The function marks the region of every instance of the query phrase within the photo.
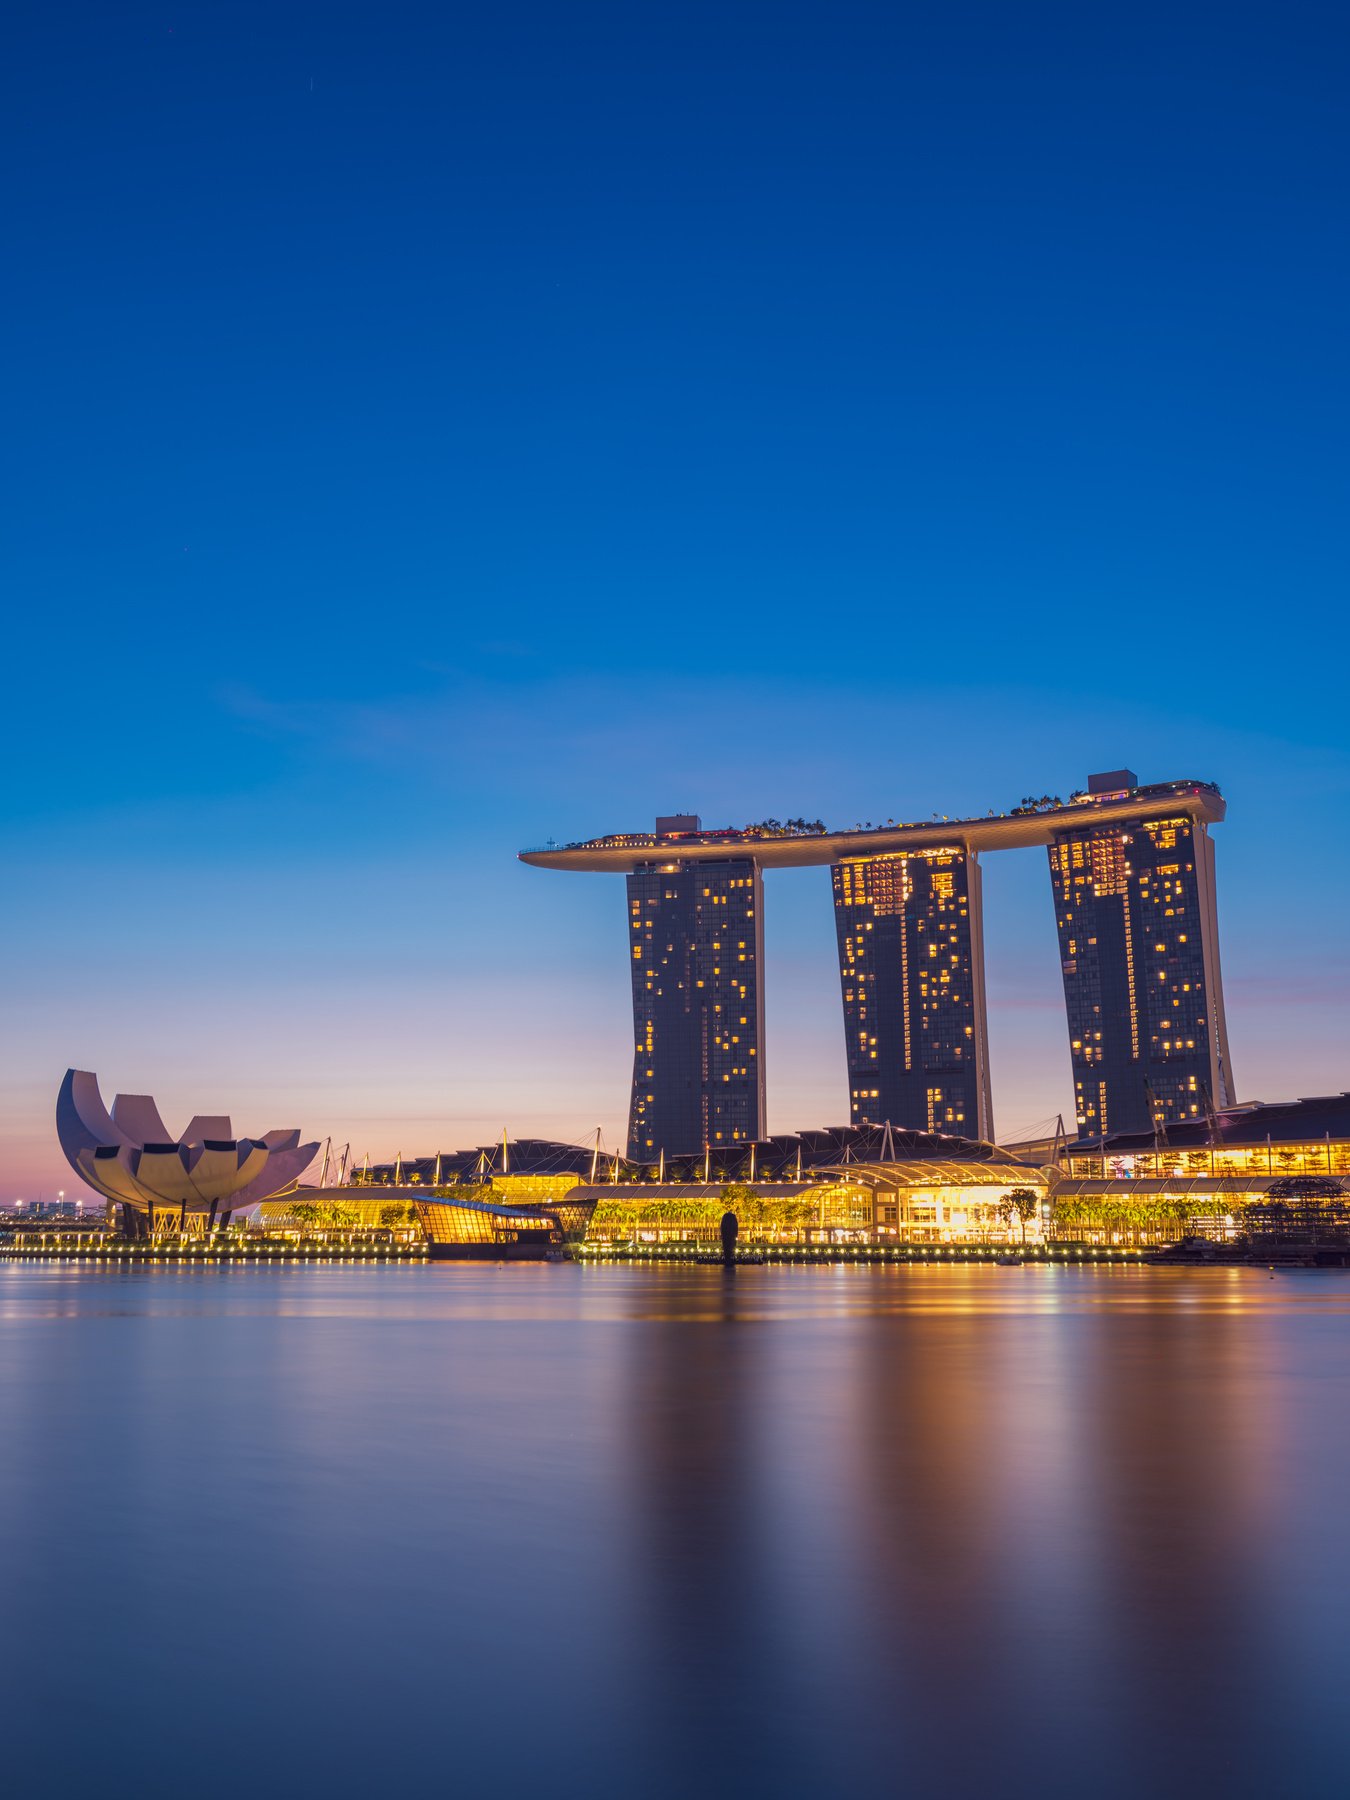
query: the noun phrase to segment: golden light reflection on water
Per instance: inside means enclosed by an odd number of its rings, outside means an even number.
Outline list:
[[[286,1746],[294,1719],[348,1691],[353,1666],[400,1714],[435,1720],[461,1780],[495,1793],[549,1789],[561,1750],[590,1795],[914,1793],[921,1795],[1338,1792],[1340,1671],[1350,1664],[1343,1521],[1350,1492],[1350,1274],[1216,1270],[533,1268],[94,1270],[0,1266],[1,1578],[26,1663],[46,1669],[75,1630],[102,1671],[105,1734],[158,1682],[192,1694],[198,1668],[248,1667],[249,1734]],[[401,1764],[370,1705],[344,1714],[344,1748],[306,1744],[310,1784],[441,1780],[437,1758]],[[202,1711],[185,1702],[158,1720],[165,1770],[212,1724],[204,1678]],[[235,1762],[222,1748],[221,1785],[251,1780],[247,1733]],[[532,1729],[521,1731],[514,1694],[530,1693]],[[201,1558],[202,1539],[236,1554]]]
[[[1339,1271],[1270,1272],[1260,1269],[1189,1269],[945,1266],[708,1269],[695,1267],[457,1266],[235,1270],[227,1268],[99,1268],[53,1262],[49,1265],[0,1264],[0,1320],[89,1314],[91,1289],[103,1292],[108,1313],[140,1314],[139,1301],[125,1299],[153,1284],[156,1311],[275,1317],[423,1319],[674,1323],[783,1322],[921,1314],[1029,1316],[1088,1311],[1161,1313],[1173,1310],[1350,1315],[1350,1285]]]

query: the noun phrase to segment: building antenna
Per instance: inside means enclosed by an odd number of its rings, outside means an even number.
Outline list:
[[[601,1136],[601,1127],[597,1126],[595,1136],[595,1140],[591,1162],[590,1183],[593,1187],[597,1183],[598,1167],[598,1160],[600,1152]]]
[[[402,1170],[401,1149],[396,1154],[394,1173],[394,1186],[402,1185]]]
[[[1061,1154],[1067,1143],[1067,1137],[1062,1112],[1056,1115],[1056,1124],[1051,1153],[1051,1165],[1057,1168],[1060,1162]]]
[[[895,1155],[891,1122],[887,1120],[884,1124],[882,1146],[882,1160],[888,1162],[895,1161]]]
[[[509,1154],[507,1128],[504,1124],[502,1134],[502,1173],[505,1177],[509,1173]]]
[[[797,1145],[796,1168],[796,1179],[799,1184],[802,1180],[802,1144],[799,1136]]]
[[[750,1147],[749,1179],[752,1184],[756,1176],[756,1162],[757,1142],[752,1141]]]
[[[1146,1076],[1144,1086],[1153,1122],[1154,1154],[1167,1147],[1167,1135],[1163,1109],[1150,1080]]]
[[[1201,1082],[1200,1090],[1208,1128],[1208,1136],[1211,1149],[1222,1142],[1219,1121],[1208,1082]]]
[[[325,1139],[324,1152],[319,1187],[326,1187],[330,1156],[331,1136]]]
[[[433,1186],[440,1187],[442,1176],[442,1153],[437,1153],[434,1166],[433,1175]]]
[[[705,1186],[710,1184],[710,1142],[705,1138],[704,1174],[703,1178]]]
[[[665,1179],[665,1151],[663,1145],[659,1153],[658,1166],[658,1184],[663,1184]]]
[[[342,1150],[338,1180],[338,1185],[343,1186],[347,1184],[349,1154],[350,1154],[350,1141],[344,1145]]]

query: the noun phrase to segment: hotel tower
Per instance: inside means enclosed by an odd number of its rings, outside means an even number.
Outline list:
[[[1217,787],[1192,779],[1142,786],[1129,770],[1091,777],[1085,793],[1024,803],[1006,814],[833,833],[801,822],[705,831],[693,814],[658,818],[655,829],[522,852],[522,861],[544,867],[625,874],[635,1042],[627,1153],[637,1161],[692,1154],[766,1137],[762,874],[765,868],[831,866],[851,1121],[990,1140],[993,1130],[985,1001],[980,856],[989,851],[1044,846],[1052,877],[1079,1138],[1165,1129],[1235,1103],[1221,990],[1211,826],[1226,815]]]
[[[678,816],[658,819],[656,837],[672,853],[637,864],[627,876],[631,976],[635,1041],[628,1138],[629,1158],[647,1160],[757,1140],[766,1134],[763,1040],[763,916],[761,871],[753,858],[737,857],[690,863],[674,853],[681,830],[698,832],[698,818]]]
[[[1082,809],[1083,824],[1055,830],[1049,852],[1080,1137],[1164,1129],[1170,1123],[1205,1117],[1234,1103],[1220,976],[1213,845],[1205,818],[1183,808],[1151,807],[1140,817],[1109,823],[1093,822],[1090,805]],[[1089,803],[1128,802],[1138,783],[1131,771],[1123,770],[1089,778]]]
[[[979,856],[957,845],[933,850],[841,859],[831,866],[850,1093],[851,1124],[901,1124],[968,1137],[989,1138],[992,1128],[985,1008]]]

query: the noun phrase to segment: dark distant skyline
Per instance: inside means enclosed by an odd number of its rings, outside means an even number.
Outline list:
[[[831,822],[1007,807],[1030,789],[1129,761],[1146,781],[1183,769],[1220,780],[1230,812],[1217,848],[1225,987],[1240,1100],[1350,1088],[1350,979],[1343,930],[1350,753],[1342,708],[1322,696],[1345,647],[1347,18],[1333,7],[805,6],[96,6],[83,1],[10,19],[0,118],[9,163],[5,746],[0,1199],[65,1186],[50,1099],[70,1064],[159,1095],[180,1126],[206,1093],[241,1116],[279,1115],[377,1156],[514,1132],[623,1141],[630,992],[611,955],[623,901],[518,868],[519,846],[686,808],[727,823],[795,813]],[[1073,1104],[1043,863],[986,870],[993,1083],[999,1134],[1022,1137]],[[847,1120],[834,947],[818,933],[829,881],[817,871],[768,896],[770,1130]]]

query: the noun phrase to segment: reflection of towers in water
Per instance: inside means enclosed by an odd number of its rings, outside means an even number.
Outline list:
[[[935,1269],[712,1278],[695,1271],[653,1273],[643,1291],[650,1304],[622,1364],[630,1487],[624,1548],[639,1692],[649,1697],[640,1735],[672,1759],[632,1791],[687,1793],[689,1772],[669,1748],[669,1721],[681,1720],[709,1761],[705,1792],[870,1793],[901,1770],[912,1793],[1136,1796],[1152,1792],[1257,1791],[1222,1776],[1236,1761],[1235,1742],[1269,1769],[1291,1702],[1234,1713],[1234,1697],[1272,1691],[1271,1505],[1281,1465],[1275,1418],[1253,1379],[1271,1362],[1263,1318],[1208,1272],[1145,1287],[1137,1275],[1003,1272]]]
[[[736,1273],[669,1269],[642,1275],[649,1309],[634,1327],[622,1369],[630,1406],[622,1433],[631,1483],[627,1513],[633,1655],[646,1663],[637,1677],[649,1715],[642,1738],[655,1764],[634,1781],[631,1792],[665,1796],[830,1792],[830,1771],[809,1718],[814,1700],[778,1626],[800,1582],[810,1546],[786,1541],[775,1525],[780,1501],[768,1444],[792,1399],[776,1387],[772,1365],[774,1324],[753,1316],[757,1290]],[[698,1771],[691,1772],[690,1744],[697,1746]]]
[[[1258,1706],[1234,1716],[1235,1697],[1260,1693],[1268,1679],[1272,1630],[1269,1558],[1275,1546],[1271,1504],[1281,1477],[1281,1427],[1263,1378],[1273,1358],[1264,1340],[1276,1321],[1263,1310],[1243,1305],[1244,1271],[1181,1277],[1192,1291],[1179,1295],[1171,1283],[1150,1305],[1112,1314],[1110,1331],[1085,1332],[1074,1362],[1074,1438],[1082,1459],[1083,1558],[1101,1582],[1094,1612],[1110,1635],[1111,1674],[1138,1717],[1170,1722],[1172,1739],[1163,1752],[1177,1792],[1204,1792],[1215,1787],[1214,1747],[1225,1739],[1230,1771],[1281,1766],[1287,1726]],[[1139,1766],[1133,1792],[1148,1791],[1154,1771]]]
[[[855,1509],[845,1543],[850,1561],[838,1582],[867,1597],[857,1658],[867,1683],[857,1702],[867,1717],[888,1719],[907,1767],[918,1772],[915,1790],[957,1794],[1006,1791],[1008,1744],[1018,1743],[1018,1763],[1036,1720],[1025,1718],[1031,1675],[1028,1645],[1006,1603],[1007,1560],[1020,1553],[1011,1523],[1002,1440],[1009,1430],[1009,1371],[1017,1364],[1019,1319],[1003,1320],[980,1305],[979,1274],[925,1268],[899,1275],[886,1314],[855,1334],[849,1368],[840,1370],[839,1466],[850,1470]]]
[[[847,1394],[849,1448],[838,1446],[840,1465],[857,1467],[858,1518],[847,1541],[857,1563],[848,1580],[874,1593],[862,1665],[880,1670],[903,1711],[901,1728],[914,1764],[943,1768],[947,1792],[998,1791],[1008,1744],[1018,1744],[1017,1763],[1040,1770],[1044,1793],[1135,1795],[1158,1791],[1157,1767],[1168,1766],[1167,1792],[1208,1791],[1218,1738],[1233,1729],[1233,1696],[1260,1690],[1270,1633],[1264,1582],[1266,1488],[1280,1467],[1273,1415],[1252,1389],[1263,1319],[1216,1300],[1206,1275],[1186,1306],[1172,1287],[1131,1294],[1139,1278],[1125,1273],[1076,1277],[1067,1295],[1040,1289],[1011,1297],[994,1271],[922,1271],[902,1276],[915,1307],[859,1336]],[[1274,1726],[1253,1715],[1253,1741]],[[1151,1722],[1146,1746],[1136,1725]]]
[[[913,853],[849,859],[833,864],[832,875],[850,1092],[850,1123],[891,1124],[987,1139],[992,1133],[987,1041],[980,872],[977,854],[951,847]]]
[[[735,1284],[735,1274],[712,1277],[674,1268],[647,1276],[657,1290],[656,1316],[644,1318],[625,1363],[632,1408],[626,1435],[633,1448],[633,1515],[643,1539],[642,1563],[649,1571],[660,1604],[671,1654],[711,1701],[720,1680],[752,1647],[738,1640],[753,1612],[748,1591],[755,1569],[755,1364],[758,1346],[754,1329],[735,1322],[735,1286],[728,1286],[724,1312],[721,1284]]]

